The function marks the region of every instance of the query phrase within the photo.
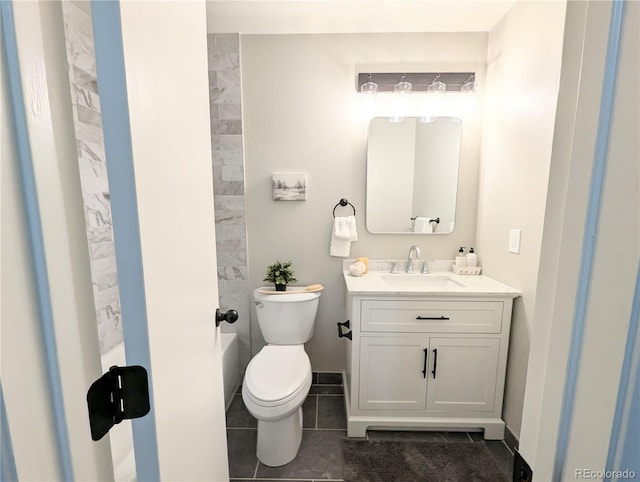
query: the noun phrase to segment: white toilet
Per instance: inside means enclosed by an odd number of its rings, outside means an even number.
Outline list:
[[[264,339],[268,344],[248,363],[242,387],[242,398],[249,412],[258,420],[257,457],[263,464],[274,467],[286,464],[296,457],[302,438],[302,405],[310,389],[312,378],[310,362],[303,345],[312,337],[320,293],[290,293],[278,295],[260,294],[256,289],[254,296],[259,325]]]

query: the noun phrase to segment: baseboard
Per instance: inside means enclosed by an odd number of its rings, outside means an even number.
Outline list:
[[[338,372],[320,372],[314,371],[312,374],[312,384],[329,385],[342,385],[342,373]]]
[[[505,425],[505,431],[504,442],[511,451],[515,454],[519,447],[519,440],[515,434],[513,433],[508,425]]]

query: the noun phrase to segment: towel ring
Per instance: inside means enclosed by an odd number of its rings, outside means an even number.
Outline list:
[[[343,198],[334,206],[333,211],[333,216],[335,219],[335,211],[338,206],[344,206],[342,207],[349,205],[352,207],[353,211],[353,215],[355,216],[356,212],[355,208],[347,199]]]

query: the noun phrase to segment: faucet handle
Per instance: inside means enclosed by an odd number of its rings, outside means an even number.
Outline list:
[[[424,274],[429,274],[430,272],[428,264],[428,260],[425,259],[423,263],[423,265],[421,273]]]
[[[393,274],[398,274],[397,262],[392,262],[392,265],[390,273]]]

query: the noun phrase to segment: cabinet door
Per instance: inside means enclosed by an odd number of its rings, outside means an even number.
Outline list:
[[[359,409],[371,409],[424,410],[426,405],[426,379],[423,373],[425,366],[425,358],[428,354],[429,337],[382,337],[362,336],[360,342],[360,366]]]
[[[500,340],[495,338],[453,338],[431,337],[430,342],[430,368],[428,374],[427,409],[431,411],[445,411],[488,412],[494,410],[495,395],[497,376]]]

